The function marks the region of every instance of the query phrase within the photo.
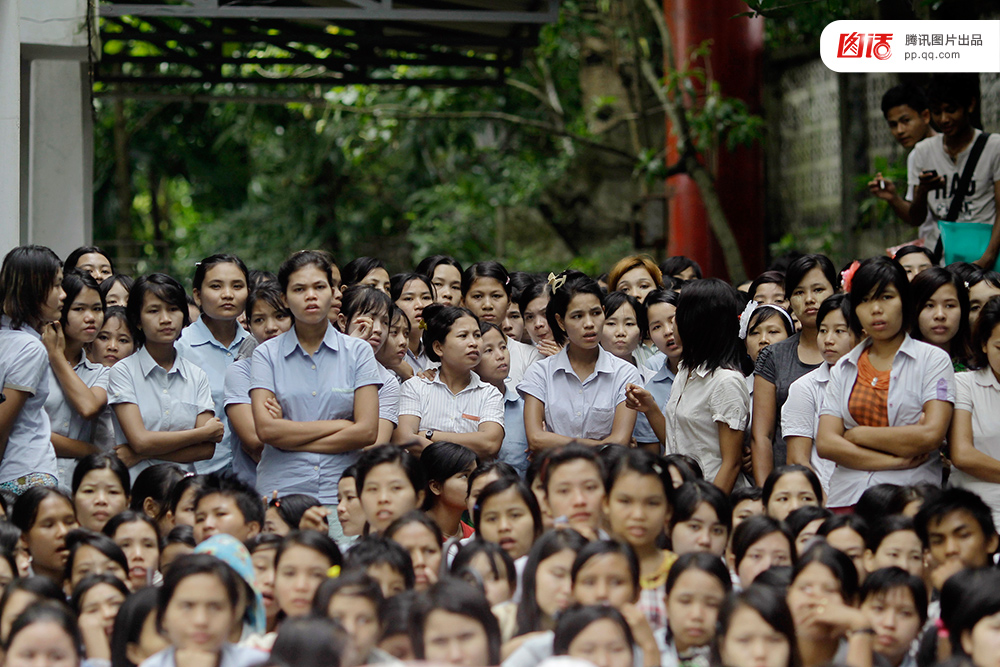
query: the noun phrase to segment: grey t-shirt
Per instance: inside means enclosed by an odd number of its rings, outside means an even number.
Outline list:
[[[789,388],[794,381],[822,365],[803,364],[798,355],[798,344],[801,333],[796,333],[784,341],[764,347],[759,354],[755,368],[755,375],[773,384],[776,389],[776,404],[775,425],[772,445],[775,468],[787,464],[787,449],[782,435],[780,419],[781,409],[787,399]]]

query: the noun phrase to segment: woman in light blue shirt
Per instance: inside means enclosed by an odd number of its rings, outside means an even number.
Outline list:
[[[130,467],[133,478],[146,467],[164,461],[188,464],[211,457],[224,432],[221,420],[215,415],[209,380],[205,372],[178,354],[175,344],[188,320],[186,297],[182,286],[174,278],[156,273],[136,280],[126,310],[131,329],[135,330],[138,351],[112,366],[109,384],[109,401],[114,411],[118,456]],[[193,464],[186,468],[193,473]]]
[[[244,311],[248,295],[248,270],[240,258],[231,254],[216,254],[204,259],[195,266],[192,295],[202,313],[197,321],[185,328],[177,346],[179,353],[204,371],[209,379],[216,416],[223,421],[224,435],[212,458],[195,464],[196,473],[203,474],[233,466],[239,471],[252,469],[252,461],[242,450],[225,415],[225,380],[227,368],[236,360],[237,353],[249,334],[236,320]]]
[[[257,471],[257,488],[261,495],[303,493],[316,497],[327,506],[337,504],[337,483],[343,471],[355,461],[360,450],[374,443],[378,433],[380,375],[370,343],[338,333],[327,320],[334,296],[330,256],[320,251],[297,251],[281,265],[278,279],[294,321],[292,329],[255,349],[252,364],[251,403],[257,435],[265,445]]]
[[[62,269],[60,260],[52,250],[42,246],[31,245],[15,248],[7,254],[0,269],[0,292],[3,314],[0,323],[0,371],[5,399],[0,405],[0,487],[18,494],[35,485],[56,486],[56,453],[52,447],[50,422],[44,408],[48,395],[48,356],[40,335],[60,319],[65,293],[62,288]]]

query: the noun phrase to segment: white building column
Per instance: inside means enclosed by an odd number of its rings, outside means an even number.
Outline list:
[[[21,70],[19,16],[20,12],[20,0],[0,0],[0,255],[5,255],[7,251],[19,244],[20,236],[20,84]]]

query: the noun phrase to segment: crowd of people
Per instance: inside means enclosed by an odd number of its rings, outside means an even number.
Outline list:
[[[0,644],[4,666],[333,667],[418,660],[468,667],[594,664],[598,667],[927,667],[941,663],[997,667],[1000,637],[1000,534],[1000,278],[991,261],[943,266],[933,249],[917,244],[838,269],[822,254],[786,255],[753,281],[737,286],[709,277],[689,258],[625,257],[598,279],[573,270],[543,275],[509,271],[496,260],[465,266],[440,254],[394,276],[378,258],[359,257],[341,266],[324,250],[295,251],[272,273],[227,253],[197,263],[190,290],[169,275],[122,276],[100,247],[80,247],[63,261],[44,246],[11,249],[0,268]],[[931,95],[931,112],[901,104],[946,132],[953,128]],[[902,90],[887,92],[887,120],[899,119]]]

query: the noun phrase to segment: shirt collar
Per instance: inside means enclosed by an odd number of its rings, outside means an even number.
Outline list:
[[[463,393],[470,390],[475,389],[486,384],[474,371],[472,371],[470,382],[467,387],[458,393]],[[441,378],[442,375],[439,368],[438,373],[435,373],[433,380],[430,380],[431,384],[438,384],[447,387]]]
[[[183,369],[182,359],[179,354],[175,354],[175,361],[170,371],[165,371],[152,357],[145,346],[142,346],[136,353],[141,372],[144,377],[148,377],[154,370],[158,368],[168,374],[177,372],[184,380],[188,379]]]
[[[14,329],[12,326],[12,321],[10,317],[6,315],[2,315],[0,318],[0,328],[18,331],[22,331],[28,333],[37,339],[41,340],[41,334],[25,321],[19,329]]]
[[[676,375],[669,367],[669,359],[665,358],[662,366],[650,380],[654,382],[661,382],[667,380],[673,381],[676,377]]]
[[[214,344],[220,347],[224,347],[213,335],[204,322],[204,318],[200,318],[186,329],[184,333],[190,345],[194,346],[209,343]],[[249,334],[241,325],[237,324],[236,333],[235,337],[228,349],[232,349],[239,346]]]
[[[74,366],[74,370],[78,370],[84,368],[91,371],[99,370],[102,368],[102,364],[90,361],[87,356],[86,351],[83,351],[80,362]]]
[[[594,374],[603,373],[614,373],[613,360],[613,355],[598,345],[598,356],[594,370]],[[565,345],[555,358],[557,360],[553,362],[554,370],[561,370],[571,374],[575,374],[568,356],[568,345]],[[582,382],[585,378],[580,378]]]
[[[904,339],[894,358],[902,354],[914,359],[917,357],[919,343],[906,333]],[[843,363],[849,363],[856,366],[864,350],[871,346],[872,342],[871,338],[866,338],[848,353],[842,360]]]
[[[991,387],[1000,390],[1000,383],[997,379],[991,368],[988,366],[973,373],[974,381],[979,385],[985,387]]]
[[[279,350],[282,357],[287,357],[296,349],[301,350],[303,354],[307,354],[300,344],[294,326],[279,337]],[[324,337],[320,347],[326,346],[333,351],[338,351],[340,348],[340,334],[328,323]]]

